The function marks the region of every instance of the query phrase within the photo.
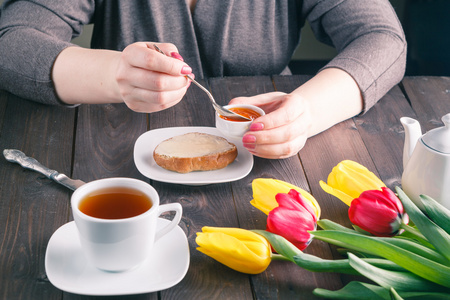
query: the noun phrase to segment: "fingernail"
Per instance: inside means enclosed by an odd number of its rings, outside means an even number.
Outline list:
[[[256,141],[256,137],[254,135],[246,134],[248,135],[244,135],[242,139],[242,141],[244,144],[248,143],[246,144],[250,143],[254,144]]]
[[[249,128],[249,130],[253,131],[257,131],[265,129],[264,128],[264,124],[262,123],[257,122],[259,123],[252,123]]]
[[[256,146],[255,144],[251,144],[243,143],[243,145],[245,148],[250,150],[254,150]]]
[[[185,61],[184,60],[180,54],[176,52],[172,52],[170,53],[171,57],[172,57],[181,61]]]
[[[191,74],[192,72],[192,68],[188,66],[183,66],[183,68],[181,70],[181,74],[186,75]]]

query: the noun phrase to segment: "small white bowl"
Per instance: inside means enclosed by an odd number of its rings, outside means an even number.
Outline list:
[[[241,141],[244,134],[248,131],[250,126],[253,121],[234,121],[226,120],[220,117],[217,111],[215,115],[215,120],[216,128],[224,135],[228,138],[235,141]],[[266,113],[260,108],[256,106],[244,104],[235,104],[232,105],[223,106],[228,109],[236,107],[243,108],[247,108],[255,111],[262,116]]]

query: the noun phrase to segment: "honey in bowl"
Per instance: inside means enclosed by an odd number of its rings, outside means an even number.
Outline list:
[[[79,210],[85,214],[92,217],[104,219],[121,219],[135,217],[149,210],[152,206],[152,202],[150,198],[141,191],[125,187],[115,187],[111,188],[108,188],[96,191],[88,195],[81,200],[79,204]]]
[[[231,108],[227,108],[231,111],[237,114],[248,118],[252,120],[253,120],[261,116],[259,113],[249,108],[239,107],[233,107]],[[221,118],[225,120],[239,122],[247,122],[246,120],[236,119],[232,117],[229,117],[220,115],[220,119]]]

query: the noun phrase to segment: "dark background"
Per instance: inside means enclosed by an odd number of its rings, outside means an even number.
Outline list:
[[[407,66],[406,75],[411,76],[421,75],[438,76],[450,76],[450,0],[390,0],[399,17],[404,29],[408,45]],[[290,64],[291,69],[294,74],[313,74],[324,65],[335,54],[328,49],[322,56],[317,58],[309,56],[307,53],[294,55],[293,59]],[[308,40],[302,40],[301,46],[307,47]],[[315,46],[316,50],[319,46]]]

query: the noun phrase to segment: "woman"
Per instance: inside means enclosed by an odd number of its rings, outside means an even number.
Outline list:
[[[336,47],[338,54],[310,80],[289,94],[278,92],[232,99],[230,103],[247,103],[259,106],[266,111],[266,115],[255,120],[249,131],[243,138],[244,146],[255,155],[267,158],[284,158],[294,155],[304,146],[306,139],[342,121],[366,111],[403,77],[406,58],[406,43],[401,26],[388,0],[293,0],[263,1],[155,0],[141,1],[37,0],[33,1],[6,1],[1,12],[0,21],[0,88],[32,100],[52,104],[114,103],[123,102],[134,111],[150,113],[171,107],[181,101],[190,83],[183,75],[192,73],[198,78],[223,76],[289,74],[288,63],[300,40],[300,30],[307,19],[318,39]],[[70,43],[71,39],[80,34],[83,24],[95,23],[91,49],[80,48]],[[164,56],[153,49],[154,42],[170,57]]]

